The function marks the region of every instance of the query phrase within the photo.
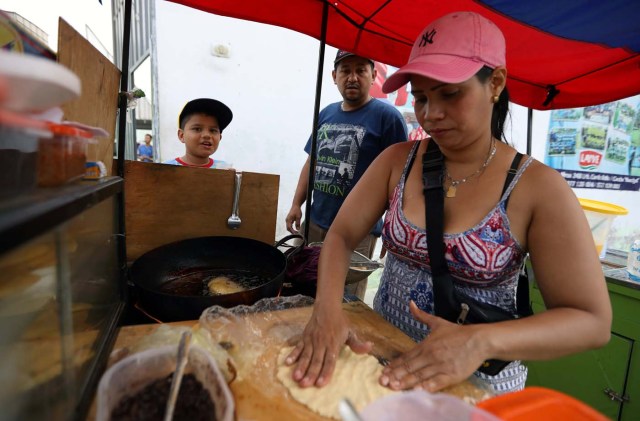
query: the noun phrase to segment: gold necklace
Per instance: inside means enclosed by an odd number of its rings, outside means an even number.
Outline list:
[[[473,178],[482,172],[489,164],[493,158],[497,150],[495,142],[495,138],[492,138],[491,148],[489,153],[482,166],[475,171],[475,172],[468,176],[458,180],[454,180],[449,173],[445,165],[445,175],[446,179],[450,182],[450,184],[446,191],[446,198],[452,198],[456,197],[457,186],[464,183]]]

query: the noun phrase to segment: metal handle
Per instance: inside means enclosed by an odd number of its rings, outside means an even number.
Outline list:
[[[232,216],[238,216],[238,212],[239,200],[241,183],[242,173],[240,172],[236,172],[235,177],[236,181],[235,184],[234,199],[232,211]]]
[[[623,403],[629,401],[630,399],[628,395],[621,395],[609,388],[606,388],[602,391],[612,400],[610,401],[615,401]]]

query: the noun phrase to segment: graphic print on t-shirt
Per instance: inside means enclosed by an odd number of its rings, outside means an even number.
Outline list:
[[[314,190],[321,191],[326,194],[342,197],[346,196],[351,187],[359,152],[365,133],[365,127],[349,124],[323,124],[318,130],[318,147],[316,168],[314,186]]]

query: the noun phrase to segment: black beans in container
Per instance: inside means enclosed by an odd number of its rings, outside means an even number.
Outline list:
[[[111,420],[133,420],[140,421],[163,420],[172,380],[173,373],[166,377],[155,381],[146,386],[135,395],[123,398],[113,410],[111,416]],[[214,404],[208,392],[193,374],[185,374],[182,380],[175,406],[173,420],[197,421],[204,420],[210,421],[216,419]]]

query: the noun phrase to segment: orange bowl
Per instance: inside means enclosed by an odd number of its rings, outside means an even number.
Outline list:
[[[540,387],[528,387],[521,391],[509,393],[482,401],[477,406],[497,416],[505,421],[536,421],[540,420],[551,421],[580,420],[585,421],[609,421],[607,417],[584,403],[568,395],[551,389]]]

